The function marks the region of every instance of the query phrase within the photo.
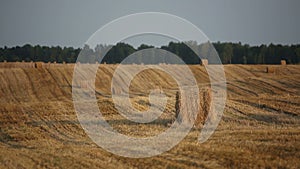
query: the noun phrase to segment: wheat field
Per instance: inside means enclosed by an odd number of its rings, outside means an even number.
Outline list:
[[[149,158],[134,159],[118,156],[108,152],[95,144],[87,135],[77,119],[72,100],[72,89],[72,85],[73,65],[58,65],[45,68],[19,67],[0,67],[0,168],[300,168],[300,65],[289,65],[285,66],[273,65],[274,73],[266,73],[266,65],[224,65],[227,82],[227,99],[223,117],[214,134],[203,145],[197,142],[200,130],[194,129],[176,146],[163,154]],[[168,98],[167,106],[162,115],[155,121],[149,124],[137,124],[127,120],[119,114],[112,101],[110,87],[111,79],[117,65],[99,65],[96,80],[96,95],[99,108],[110,125],[121,133],[136,137],[146,137],[155,135],[166,130],[175,118],[175,100],[178,87],[175,80],[167,74],[159,70],[146,70],[139,74],[132,80],[130,88],[131,102],[136,109],[145,110],[149,107],[148,97],[150,90],[159,87],[165,92]],[[209,82],[208,76],[203,66],[197,65],[190,66],[199,86],[207,86]],[[180,65],[167,65],[176,70]],[[133,68],[142,65],[128,65]]]

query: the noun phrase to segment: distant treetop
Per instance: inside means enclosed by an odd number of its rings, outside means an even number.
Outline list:
[[[82,48],[65,47],[55,46],[50,47],[37,45],[33,46],[29,44],[25,44],[24,46],[8,47],[4,47],[0,48],[0,62],[6,61],[10,62],[21,61],[34,61],[53,62],[55,61],[59,63],[65,62],[70,63],[75,63],[79,53],[86,55],[92,56],[91,62],[100,60],[109,64],[119,63],[134,52],[155,47],[147,44],[142,44],[138,47],[136,49],[129,44],[123,43],[119,43],[113,46],[102,45],[100,44],[93,49],[86,45]],[[272,44],[268,45],[252,46],[247,44],[235,43],[222,43],[218,42],[213,44],[214,48],[216,49],[223,64],[279,64],[281,60],[285,60],[290,64],[300,64],[300,45],[276,45]],[[200,60],[194,52],[183,42],[171,42],[167,45],[159,48],[173,53],[180,57],[186,64],[199,64]],[[203,52],[203,51],[208,52],[202,47],[206,44],[193,44],[197,50]],[[111,49],[108,51],[102,52],[107,49]],[[107,55],[102,56],[103,52]],[[163,55],[158,57],[164,57]]]

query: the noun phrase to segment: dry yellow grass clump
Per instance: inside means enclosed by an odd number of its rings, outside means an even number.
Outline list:
[[[281,60],[281,65],[286,65],[286,60]]]

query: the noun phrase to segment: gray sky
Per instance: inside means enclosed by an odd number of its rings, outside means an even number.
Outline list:
[[[107,1],[95,0],[1,0],[0,11],[0,46],[10,46],[23,45],[27,43],[34,45],[38,44],[43,45],[55,45],[81,47],[90,36],[102,26],[111,21],[125,15],[140,12],[164,12],[179,16],[188,20],[197,26],[208,36],[211,41],[224,41],[248,43],[253,45],[274,43],[293,44],[300,43],[300,0],[294,0],[196,0],[185,1],[183,0],[153,0],[149,1],[133,0],[122,0],[118,1],[114,0]]]

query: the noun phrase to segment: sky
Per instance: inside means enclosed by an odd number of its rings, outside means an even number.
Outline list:
[[[153,0],[149,1],[133,0],[106,0],[108,1],[97,0],[0,0],[0,46],[21,46],[25,44],[55,46],[65,46],[82,47],[92,34],[106,24],[120,17],[131,14],[142,12],[160,12],[172,14],[188,20],[202,30],[212,42],[240,42],[252,45],[268,44],[272,43],[277,44],[300,44],[300,0],[191,0],[187,1],[181,0]],[[143,41],[143,38],[135,38],[140,41],[154,43],[151,45],[158,45],[153,41],[160,41],[153,37],[145,37]],[[161,42],[166,42],[166,39],[161,39]]]

